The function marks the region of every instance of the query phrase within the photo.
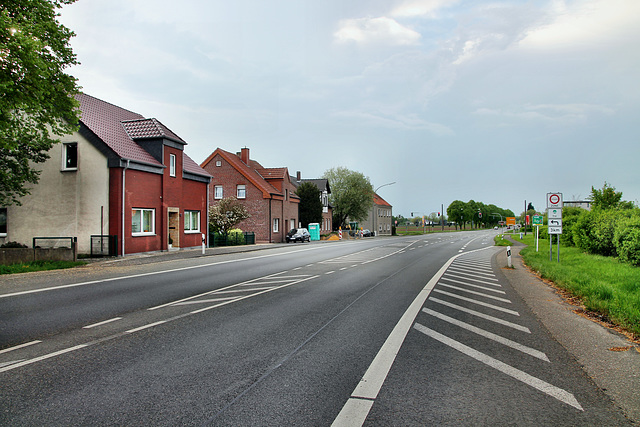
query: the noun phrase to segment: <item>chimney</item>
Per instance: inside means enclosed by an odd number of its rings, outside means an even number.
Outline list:
[[[241,160],[247,165],[249,165],[249,148],[246,147],[241,149]]]
[[[300,182],[301,180],[301,173],[302,172],[298,171],[296,173],[296,181]]]

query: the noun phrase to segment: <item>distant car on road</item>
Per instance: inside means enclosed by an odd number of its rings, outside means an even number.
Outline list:
[[[370,230],[366,229],[362,231],[362,236],[365,237],[372,237],[372,234]]]
[[[299,241],[302,242],[306,241],[309,242],[310,240],[310,235],[309,231],[305,228],[294,228],[289,231],[286,236],[286,242],[288,243],[292,241],[295,242]]]

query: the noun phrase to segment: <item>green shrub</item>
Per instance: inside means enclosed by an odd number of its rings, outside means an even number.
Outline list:
[[[577,223],[579,216],[588,214],[588,211],[581,208],[573,207],[567,207],[563,209],[563,233],[561,239],[561,244],[567,246],[576,246],[576,243],[574,241],[574,225]]]
[[[28,248],[28,246],[14,241],[10,241],[0,245],[0,248]]]
[[[635,266],[640,266],[640,211],[634,210],[632,215],[630,217],[622,219],[616,223],[614,234],[614,243],[620,260]]]

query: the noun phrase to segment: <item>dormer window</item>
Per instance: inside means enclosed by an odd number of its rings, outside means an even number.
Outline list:
[[[62,158],[62,171],[73,171],[77,170],[78,166],[78,144],[74,142],[75,143],[63,143]]]

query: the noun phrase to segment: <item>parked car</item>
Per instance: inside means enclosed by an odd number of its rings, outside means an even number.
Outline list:
[[[365,237],[372,237],[372,234],[370,230],[366,229],[365,228],[362,232],[362,236]]]
[[[294,228],[289,231],[286,236],[286,242],[288,243],[292,241],[295,242],[299,241],[302,242],[306,241],[309,242],[310,240],[310,235],[309,231],[305,228]]]

